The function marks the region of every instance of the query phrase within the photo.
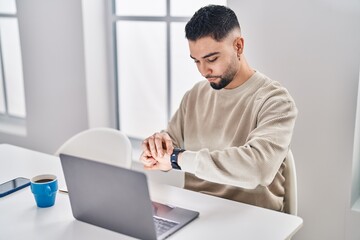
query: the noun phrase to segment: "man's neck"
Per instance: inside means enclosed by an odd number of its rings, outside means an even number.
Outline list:
[[[255,72],[248,64],[244,56],[242,56],[242,61],[239,63],[242,65],[240,65],[238,73],[235,75],[234,79],[229,85],[224,88],[227,89],[233,89],[238,87],[247,81]]]

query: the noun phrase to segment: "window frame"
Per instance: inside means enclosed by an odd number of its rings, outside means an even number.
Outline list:
[[[26,106],[24,106],[25,110],[25,115],[24,117],[13,115],[9,112],[9,107],[8,96],[5,71],[4,64],[3,50],[3,46],[0,37],[0,57],[1,79],[3,87],[2,92],[3,90],[4,112],[0,112],[0,131],[3,132],[17,135],[21,136],[25,136],[27,134],[26,127]],[[0,19],[18,19],[17,10],[13,13],[0,13]],[[22,81],[24,81],[24,77],[22,77]],[[20,50],[21,52],[21,45]],[[22,62],[22,56],[21,59]]]
[[[117,46],[116,23],[122,21],[132,21],[155,22],[164,22],[166,26],[165,34],[166,38],[166,77],[166,81],[167,85],[166,90],[166,110],[167,122],[171,117],[171,87],[172,82],[171,71],[171,23],[178,22],[185,23],[189,21],[191,17],[170,16],[170,9],[171,0],[165,0],[166,8],[166,14],[163,16],[145,16],[141,15],[137,16],[128,16],[122,15],[120,16],[116,14],[116,0],[111,0],[110,8],[111,10],[111,16],[110,20],[111,30],[111,44],[112,62],[114,79],[115,101],[116,115],[115,113],[116,128],[120,130],[120,124],[121,126],[120,117],[121,113],[119,96],[119,85],[121,80],[118,75],[118,67]],[[135,137],[130,137],[132,141],[139,143],[140,139]]]
[[[164,22],[166,26],[165,32],[166,38],[166,67],[165,65],[166,73],[166,104],[166,109],[164,109],[166,117],[165,121],[168,122],[171,118],[174,112],[173,105],[173,101],[176,101],[174,97],[173,88],[175,83],[171,73],[173,73],[172,68],[173,64],[172,57],[174,56],[172,52],[172,30],[171,25],[174,23],[183,23],[185,24],[193,17],[189,15],[185,16],[178,14],[171,16],[171,4],[173,0],[165,0],[166,11],[164,16],[134,15],[116,15],[116,0],[107,0],[108,23],[107,30],[109,35],[108,40],[109,45],[108,47],[109,51],[108,53],[111,59],[109,66],[114,93],[113,101],[115,112],[114,116],[115,124],[114,124],[117,129],[121,130],[121,115],[122,113],[120,107],[121,103],[120,96],[120,84],[122,80],[119,77],[118,68],[119,64],[117,55],[118,51],[117,44],[118,41],[117,36],[117,22],[124,21],[133,22],[131,21],[156,22]],[[129,136],[130,140],[138,145],[141,141],[140,137]],[[206,0],[203,5],[211,4],[212,0]],[[223,4],[227,6],[227,1]],[[193,69],[196,69],[195,65]]]

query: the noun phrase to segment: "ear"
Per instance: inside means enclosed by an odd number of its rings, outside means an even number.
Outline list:
[[[244,39],[242,37],[239,37],[235,38],[235,39],[233,43],[234,49],[236,50],[238,57],[243,53],[244,43]]]

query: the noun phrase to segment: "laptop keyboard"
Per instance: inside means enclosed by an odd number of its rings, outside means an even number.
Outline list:
[[[156,217],[154,216],[153,218],[155,223],[157,236],[159,236],[161,235],[170,229],[178,225],[178,223],[176,222],[171,221],[161,218]]]

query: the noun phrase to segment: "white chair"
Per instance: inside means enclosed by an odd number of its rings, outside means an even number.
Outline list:
[[[92,128],[79,133],[75,135],[68,140],[56,151],[55,155],[58,156],[62,153],[79,157],[87,158],[93,160],[103,162],[114,165],[127,168],[131,168],[132,154],[132,149],[130,141],[128,137],[123,133],[117,130],[109,128]]]
[[[297,180],[295,162],[291,150],[289,150],[288,154],[285,161],[286,166],[284,171],[285,183],[285,188],[284,207],[284,212],[293,215],[297,215]]]

